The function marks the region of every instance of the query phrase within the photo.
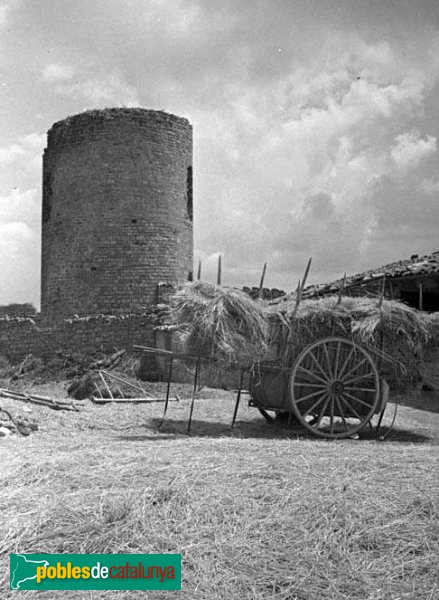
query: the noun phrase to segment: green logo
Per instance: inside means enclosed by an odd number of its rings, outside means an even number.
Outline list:
[[[10,590],[181,590],[181,554],[18,554],[10,554]]]

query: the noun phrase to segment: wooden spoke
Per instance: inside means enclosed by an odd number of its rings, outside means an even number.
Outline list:
[[[343,382],[345,386],[351,383],[355,383],[355,382],[368,377],[374,377],[374,373],[372,371],[367,373],[366,373],[352,379],[346,381],[345,379]]]
[[[345,396],[341,395],[339,397],[345,404],[348,408],[350,412],[351,410],[359,420],[362,420],[362,418],[359,414],[350,404],[344,397]]]
[[[319,384],[315,384],[306,382],[294,382],[294,384],[292,385],[299,387],[307,387],[323,389],[327,389],[327,384],[322,384],[324,383]]]
[[[326,394],[325,394],[318,400],[308,409],[306,411],[303,415],[305,418],[317,408],[322,401],[323,403],[324,398]]]
[[[327,398],[323,407],[320,412],[318,417],[317,420],[313,426],[313,428],[317,429],[318,428],[321,421],[327,408],[330,398],[329,394],[325,394],[327,395]]]
[[[334,375],[332,368],[331,362],[329,357],[327,345],[324,345],[323,348],[326,360],[328,367],[328,371],[331,377],[331,379]]]
[[[320,381],[326,385],[327,384],[327,380],[325,380],[322,378],[316,375],[316,374],[309,370],[304,368],[303,366],[299,365],[298,368],[298,370],[300,370],[306,373],[317,380]]]
[[[359,369],[362,364],[366,363],[368,359],[366,358],[365,358],[357,364],[349,371],[343,375],[343,377],[347,377],[353,373],[354,371]],[[341,380],[341,375],[340,378]]]
[[[333,434],[334,432],[334,394],[331,394],[330,405],[330,433]]]
[[[327,376],[327,375],[320,364],[317,360],[311,350],[309,354],[312,359],[317,367],[320,371],[322,375],[326,378],[326,381],[329,381],[329,379]]]
[[[314,397],[321,394],[326,393],[323,391],[317,391],[315,392],[302,397],[295,401],[298,403],[300,403],[304,401]]]
[[[354,396],[348,392],[344,392],[345,395],[352,400],[360,404],[365,406],[369,409],[371,408],[371,404],[370,404],[355,396]]]
[[[338,373],[335,373],[335,377],[340,379],[341,378],[348,363],[355,351],[355,347],[353,347],[350,351],[345,361],[344,362],[342,367]]]
[[[345,427],[346,432],[349,429],[348,424],[344,415],[344,412],[340,402],[340,400],[338,396],[335,396],[335,398],[340,416]]]
[[[335,378],[337,373],[338,367],[341,343],[339,340],[337,343],[337,348],[336,352],[335,361],[333,369],[333,374]]]

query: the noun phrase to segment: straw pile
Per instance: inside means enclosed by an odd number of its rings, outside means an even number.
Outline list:
[[[432,337],[431,317],[400,302],[367,297],[346,297],[340,300],[337,295],[320,299],[303,301],[294,316],[294,304],[291,300],[270,307],[272,312],[271,320],[278,339],[285,336],[285,321],[292,327],[291,342],[295,355],[308,344],[327,336],[335,336],[346,337],[355,341],[367,348],[372,354],[382,375],[395,387],[405,386],[409,383],[415,384],[419,378],[419,367],[423,352]]]
[[[419,383],[421,379],[421,365],[428,371],[430,366],[425,366],[425,349],[430,348],[434,332],[434,321],[431,316],[411,308],[399,302],[368,297],[344,298],[340,299],[336,296],[304,301],[297,308],[294,296],[284,299],[276,304],[253,300],[237,289],[222,287],[200,282],[195,282],[184,286],[173,298],[173,317],[178,325],[184,350],[199,356],[215,358],[218,369],[233,365],[245,367],[269,358],[285,365],[292,364],[294,359],[305,346],[324,337],[337,336],[349,338],[365,346],[372,354],[382,375],[395,388]],[[437,376],[439,386],[439,366],[436,366]],[[435,326],[439,333],[439,318]]]
[[[269,329],[263,305],[254,301],[242,291],[233,288],[221,287],[198,281],[186,285],[173,297],[172,308],[173,317],[179,326],[180,339],[186,352],[193,353],[201,356],[214,358],[219,365],[224,366],[236,363],[245,364],[254,362],[261,359],[267,351]]]

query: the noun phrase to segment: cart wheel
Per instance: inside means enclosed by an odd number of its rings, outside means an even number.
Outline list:
[[[306,347],[299,355],[293,369],[290,382],[292,410],[300,423],[315,435],[327,438],[346,438],[361,430],[370,420],[376,411],[380,397],[380,384],[378,371],[372,358],[366,350],[348,339],[332,337],[320,340]]]

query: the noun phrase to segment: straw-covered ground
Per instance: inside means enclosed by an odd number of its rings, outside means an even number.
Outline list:
[[[0,406],[38,421],[40,430],[27,437],[14,436],[0,440],[1,469],[0,474],[0,595],[2,599],[53,598],[142,598],[300,600],[433,600],[439,597],[438,563],[439,551],[439,415],[403,407],[399,411],[394,432],[381,443],[368,434],[361,440],[328,441],[308,438],[303,432],[268,425],[256,411],[242,402],[235,431],[230,430],[234,399],[230,393],[205,390],[196,401],[191,437],[186,434],[189,399],[171,403],[163,428],[157,429],[163,404],[96,406],[86,400],[80,412],[57,412],[45,407],[31,406],[30,413],[13,400],[0,399]],[[8,590],[8,554],[19,552],[78,553],[183,553],[183,588],[181,592],[25,592]],[[63,396],[63,387],[45,386],[34,391]],[[188,398],[188,387],[178,387],[179,395]]]

